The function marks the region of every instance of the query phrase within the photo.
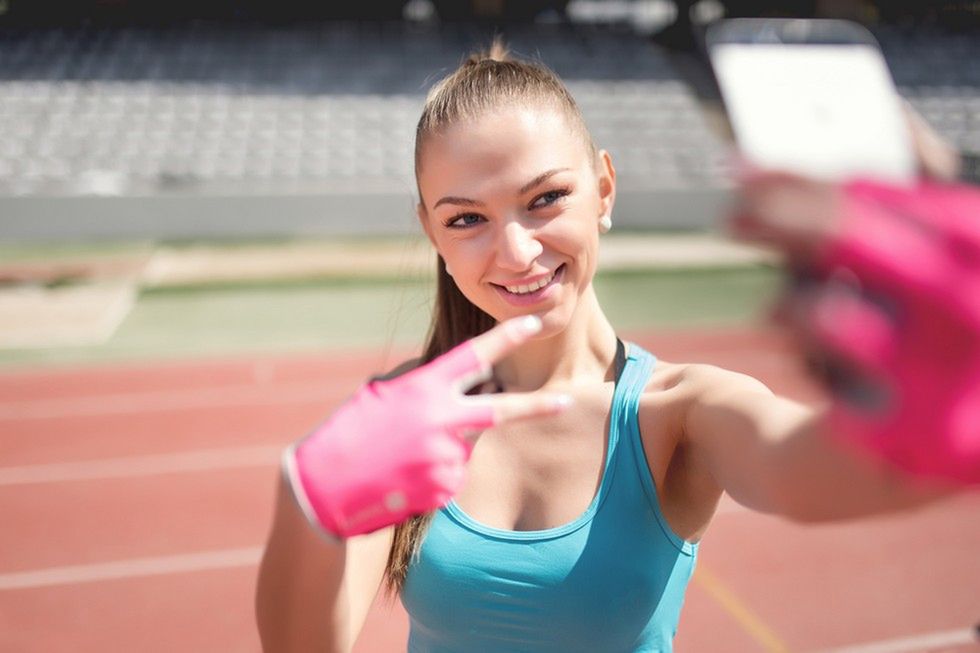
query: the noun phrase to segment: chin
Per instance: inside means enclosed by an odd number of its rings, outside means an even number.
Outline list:
[[[553,307],[548,310],[531,310],[520,312],[509,312],[499,316],[493,316],[500,322],[509,319],[530,315],[534,315],[541,319],[542,323],[542,328],[540,332],[533,336],[532,340],[549,338],[557,335],[563,332],[568,326],[571,320],[571,314],[563,307]]]
[[[538,337],[549,337],[557,335],[566,330],[571,320],[571,316],[564,311],[549,311],[543,314],[538,314],[542,321],[542,330],[539,332]]]

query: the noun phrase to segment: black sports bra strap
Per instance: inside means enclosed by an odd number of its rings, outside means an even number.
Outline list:
[[[614,374],[615,382],[617,385],[625,368],[626,358],[625,346],[621,339],[617,338],[617,344],[614,362]]]

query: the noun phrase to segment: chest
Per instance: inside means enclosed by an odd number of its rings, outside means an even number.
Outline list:
[[[592,501],[602,480],[608,450],[609,420],[615,385],[611,383],[573,390],[574,408],[556,417],[513,424],[488,430],[479,438],[468,466],[467,481],[455,501],[460,508],[478,522],[504,530],[526,531],[552,528],[571,522],[584,512]],[[646,420],[642,437],[651,474],[658,489],[663,488],[676,436],[673,415],[675,410],[666,396],[655,409],[659,416]]]
[[[468,514],[481,523],[508,530],[540,530],[554,527],[572,520],[583,512],[593,498],[602,474],[607,446],[609,408],[613,393],[613,383],[608,383],[601,386],[573,389],[574,407],[558,416],[505,425],[485,431],[475,446],[468,467],[466,483],[455,502]]]

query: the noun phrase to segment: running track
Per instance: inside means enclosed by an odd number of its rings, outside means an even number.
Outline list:
[[[347,395],[360,379],[392,363],[372,354],[346,352],[330,355],[117,366],[0,374],[0,606],[0,651],[89,652],[257,651],[259,646],[251,612],[256,567],[270,518],[278,449],[305,432]],[[831,526],[803,527],[748,512],[726,502],[704,541],[677,638],[677,651],[706,652],[849,650],[858,653],[913,651],[979,651],[972,629],[980,617],[980,499],[975,493],[911,514]],[[818,397],[773,334],[754,331],[627,334],[665,359],[711,362],[758,376],[776,390],[808,401]],[[358,653],[403,651],[406,622],[400,607],[376,606],[357,648]]]

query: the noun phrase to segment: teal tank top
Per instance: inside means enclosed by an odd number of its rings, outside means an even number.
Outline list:
[[[409,653],[593,652],[604,653],[671,651],[685,591],[695,565],[697,545],[682,540],[670,529],[662,513],[641,442],[637,418],[639,399],[657,361],[651,354],[632,344],[613,394],[605,465],[599,489],[585,512],[574,521],[555,528],[535,531],[511,531],[486,526],[469,517],[453,501],[435,514],[417,557],[409,569],[401,598],[410,619]]]

